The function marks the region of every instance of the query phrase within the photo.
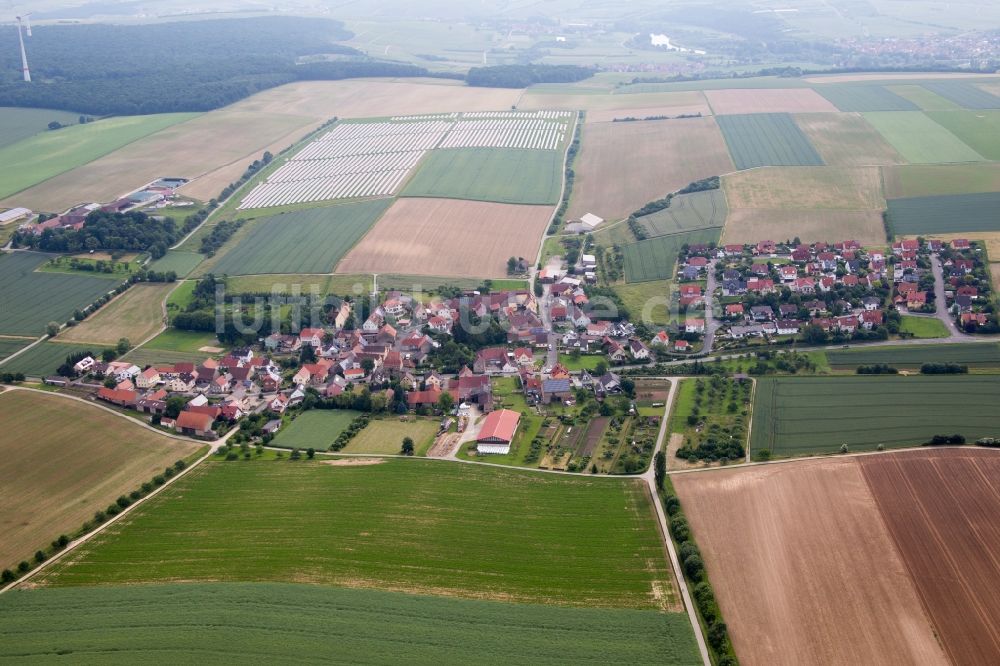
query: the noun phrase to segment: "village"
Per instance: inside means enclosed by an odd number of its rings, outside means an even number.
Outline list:
[[[539,274],[536,290],[468,291],[422,299],[393,289],[374,296],[368,309],[343,299],[320,326],[308,326],[294,333],[275,332],[202,361],[140,366],[125,360],[102,361],[90,355],[71,359],[72,377],[52,376],[45,383],[87,391],[91,397],[149,420],[155,426],[202,439],[216,439],[236,426],[246,431],[245,441],[267,444],[300,413],[314,409],[347,409],[401,419],[437,419],[438,432],[428,450],[437,456],[504,456],[517,463],[565,468],[591,465],[607,424],[597,433],[588,432],[594,417],[655,417],[652,401],[639,399],[629,369],[657,362],[681,362],[716,352],[758,350],[792,341],[815,345],[884,340],[900,335],[905,317],[944,318],[955,336],[990,330],[996,323],[976,245],[960,238],[945,242],[923,239],[898,241],[886,250],[864,249],[855,241],[824,244],[689,245],[678,258],[675,295],[679,324],[669,329],[631,322],[595,308],[588,293],[596,267],[593,256],[584,254],[572,268],[549,266]]]

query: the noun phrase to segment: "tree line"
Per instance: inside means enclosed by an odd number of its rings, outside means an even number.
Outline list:
[[[358,77],[406,77],[430,75],[426,69],[408,64],[375,60],[354,49],[336,42],[353,36],[339,21],[293,17],[262,17],[254,18],[133,25],[65,25],[37,26],[28,45],[33,84],[21,82],[19,55],[14,31],[4,31],[0,38],[0,106],[33,107],[66,110],[96,115],[129,115],[216,109],[270,88],[300,80],[333,80]],[[333,60],[301,62],[308,58],[337,58]]]

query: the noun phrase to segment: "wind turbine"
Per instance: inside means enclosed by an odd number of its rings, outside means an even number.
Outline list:
[[[31,82],[31,78],[26,53],[22,31],[22,16],[17,16],[18,26],[18,34],[22,64],[23,80],[26,82]],[[30,27],[29,29],[29,37],[30,35]]]

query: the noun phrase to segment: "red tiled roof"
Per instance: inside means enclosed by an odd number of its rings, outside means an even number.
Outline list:
[[[518,425],[520,417],[520,413],[510,410],[502,409],[491,413],[486,417],[478,437],[478,441],[495,440],[510,442],[513,437]]]
[[[192,429],[200,431],[206,431],[210,430],[214,419],[210,415],[189,411],[182,411],[176,419],[176,427],[179,429]]]

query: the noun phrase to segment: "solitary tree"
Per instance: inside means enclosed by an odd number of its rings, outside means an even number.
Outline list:
[[[454,405],[454,398],[448,391],[444,391],[439,398],[437,405],[444,415],[450,413]]]
[[[125,337],[121,337],[118,341],[116,346],[116,350],[119,355],[123,355],[128,352],[131,347],[129,339]]]
[[[307,458],[311,460],[312,459],[314,458],[315,454],[315,448],[311,447],[307,449]]]
[[[54,321],[50,321],[46,326],[46,332],[49,337],[53,337],[58,333],[60,329],[60,325]]]
[[[654,471],[656,486],[661,490],[663,490],[666,473],[666,454],[662,451],[658,451],[654,458]]]
[[[414,445],[414,441],[409,437],[403,437],[401,449],[401,454],[406,456],[410,456],[414,455],[415,449]]]

